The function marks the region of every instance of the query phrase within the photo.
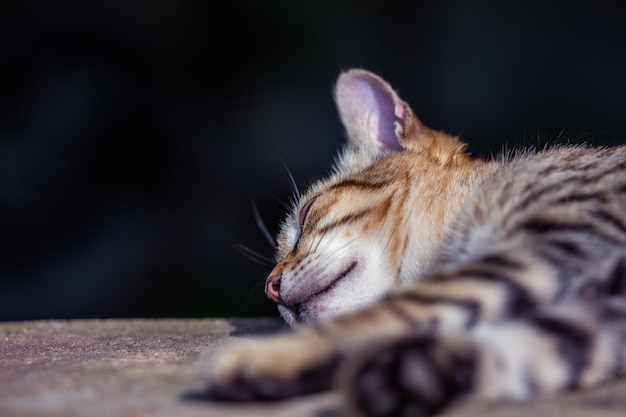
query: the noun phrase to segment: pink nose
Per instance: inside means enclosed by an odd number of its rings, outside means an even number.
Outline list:
[[[273,301],[280,304],[282,301],[280,295],[280,287],[281,277],[275,277],[269,276],[267,279],[265,289],[265,293],[268,298]]]

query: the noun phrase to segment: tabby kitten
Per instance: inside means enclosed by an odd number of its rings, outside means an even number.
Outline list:
[[[496,161],[472,159],[459,139],[425,127],[385,81],[370,72],[357,69],[342,73],[336,85],[336,103],[349,140],[330,175],[303,194],[283,224],[278,238],[277,265],[267,279],[266,292],[289,324],[309,323],[277,337],[226,346],[212,357],[209,395],[216,400],[239,401],[275,400],[336,387],[343,392],[348,415],[389,416],[414,416],[435,414],[467,394],[493,399],[526,399],[541,394],[593,386],[623,373],[626,365],[626,283],[624,263],[626,250],[626,148],[557,147],[540,152],[526,151]]]

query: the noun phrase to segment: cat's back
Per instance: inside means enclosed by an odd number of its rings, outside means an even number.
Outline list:
[[[600,202],[610,198],[617,198],[622,192],[620,186],[626,186],[626,147],[557,146],[542,151],[530,150],[523,150],[502,159],[498,167],[481,187],[482,194],[499,195],[499,205],[514,211],[524,211],[524,209],[543,209],[543,203],[551,202],[560,204],[580,201],[586,203]]]
[[[569,231],[587,228],[591,239],[598,230],[608,237],[616,236],[616,245],[623,244],[621,236],[626,230],[626,214],[623,209],[626,202],[626,147],[557,146],[544,150],[523,150],[500,158],[489,175],[485,176],[452,226],[446,257],[461,261],[491,250],[496,246],[545,236],[549,238],[566,235]]]
[[[626,146],[604,147],[597,147],[582,145],[558,145],[542,150],[518,150],[501,157],[500,173],[510,173],[517,176],[525,174],[542,175],[534,181],[540,181],[570,176],[575,173],[584,175],[595,174],[611,174],[606,169],[611,167],[617,171],[626,169]],[[525,181],[527,178],[519,178]]]

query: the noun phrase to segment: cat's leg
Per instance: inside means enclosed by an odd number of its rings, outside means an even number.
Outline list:
[[[592,302],[570,301],[545,308],[525,318],[501,323],[481,323],[470,332],[450,333],[437,336],[410,336],[394,340],[363,350],[360,355],[354,355],[342,372],[340,387],[346,394],[348,414],[355,416],[412,416],[431,415],[440,411],[468,393],[487,399],[528,399],[538,395],[553,393],[570,389],[590,387],[611,379],[626,371],[626,304],[623,299],[599,304]]]
[[[206,393],[208,397],[215,400],[236,401],[264,401],[281,399],[297,395],[327,390],[332,386],[337,368],[352,352],[376,340],[394,338],[411,331],[406,322],[398,319],[391,313],[371,307],[362,311],[309,326],[304,326],[280,335],[254,340],[248,340],[226,345],[214,352],[209,362],[209,385]]]
[[[496,321],[530,312],[552,302],[570,292],[571,282],[577,282],[573,275],[570,280],[562,280],[563,272],[556,263],[547,261],[538,245],[525,245],[521,247],[507,247],[503,251],[439,273],[402,290],[388,295],[370,307],[269,339],[229,345],[215,353],[210,366],[209,394],[213,399],[246,401],[255,400],[274,400],[301,394],[322,391],[330,388],[338,366],[355,351],[378,341],[391,340],[407,334],[436,335],[443,332],[470,330],[478,323]]]

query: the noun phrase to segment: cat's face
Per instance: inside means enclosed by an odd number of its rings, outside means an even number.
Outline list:
[[[290,217],[285,221],[278,239],[277,265],[270,275],[267,291],[268,296],[278,302],[281,315],[290,323],[297,321],[311,321],[344,313],[374,301],[396,284],[398,260],[404,250],[397,234],[392,233],[397,226],[394,212],[399,210],[401,202],[394,202],[392,198],[399,190],[385,177],[376,177],[370,168],[358,174],[345,177],[334,177],[315,186],[303,197]]]
[[[289,324],[315,321],[349,312],[375,301],[392,288],[419,274],[429,263],[440,243],[446,205],[453,204],[455,188],[453,171],[470,161],[462,151],[464,146],[456,139],[424,127],[407,106],[383,80],[363,70],[353,70],[341,75],[336,88],[337,104],[349,141],[330,177],[315,184],[305,193],[284,222],[278,237],[277,264],[267,279],[266,290],[268,297],[278,303],[281,314]]]

